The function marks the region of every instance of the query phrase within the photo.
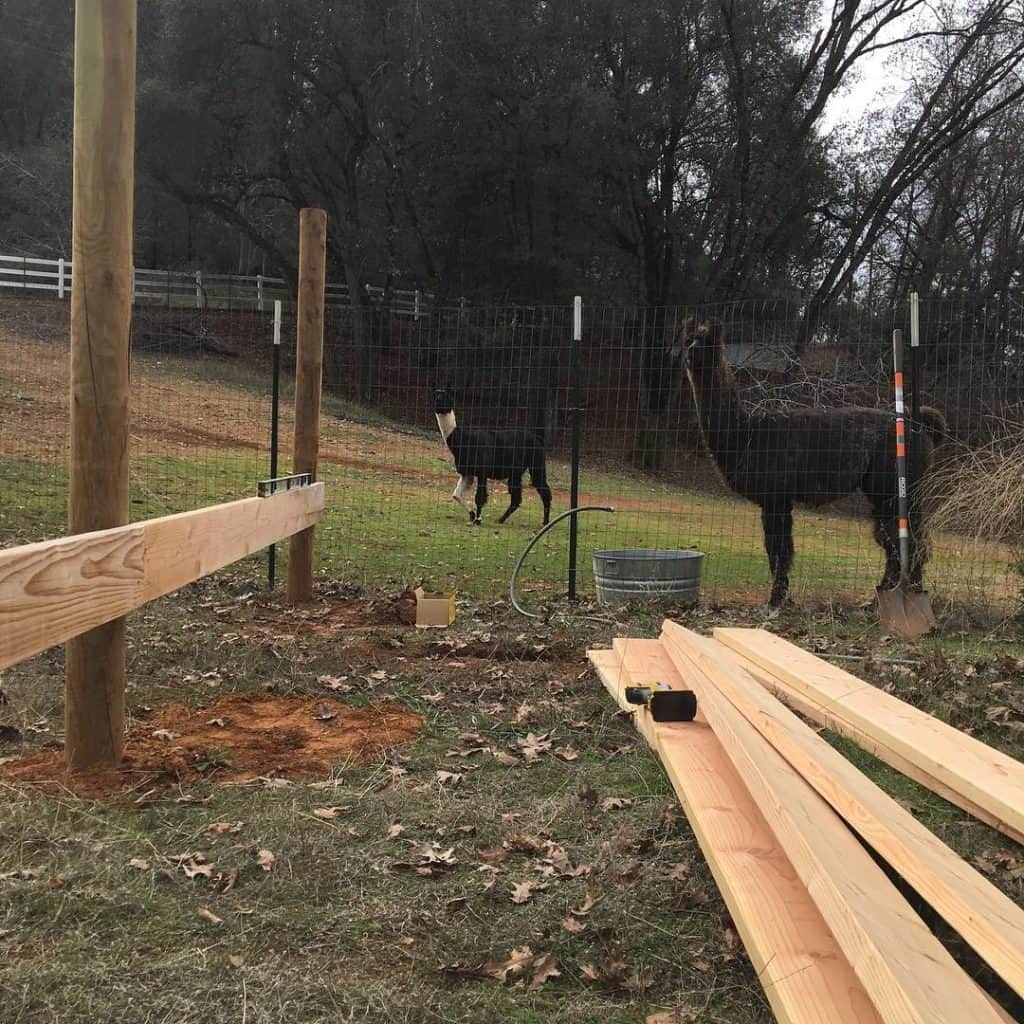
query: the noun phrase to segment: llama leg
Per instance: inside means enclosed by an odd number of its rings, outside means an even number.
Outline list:
[[[784,603],[788,595],[789,587],[789,572],[794,558],[792,506],[787,502],[762,506],[762,521],[764,536],[764,542],[773,579],[770,601],[771,607],[777,607]]]
[[[542,458],[534,464],[530,471],[531,482],[542,500],[544,512],[543,519],[543,525],[549,524],[552,499],[552,494],[546,479],[546,467],[542,452]]]
[[[909,574],[911,586],[917,591],[923,591],[923,571],[931,555],[926,519],[921,507],[920,495],[914,492],[911,496],[909,518],[910,544],[910,559]]]
[[[475,524],[479,526],[482,522],[482,512],[483,508],[487,502],[487,494],[486,477],[482,475],[477,477],[477,485],[475,497],[475,503],[476,507],[475,514]]]
[[[522,472],[512,473],[512,475],[509,480],[508,487],[510,498],[510,503],[509,507],[503,515],[499,518],[498,523],[504,523],[516,509],[520,507],[522,500]]]
[[[885,555],[885,570],[878,589],[885,590],[894,588],[899,583],[900,573],[897,514],[894,501],[891,497],[873,496],[872,501],[872,514],[874,521],[873,535],[875,540],[883,550]]]
[[[467,511],[471,524],[474,520],[474,511],[470,505],[465,501],[465,496],[469,488],[474,483],[474,477],[469,475],[461,475],[451,497]]]

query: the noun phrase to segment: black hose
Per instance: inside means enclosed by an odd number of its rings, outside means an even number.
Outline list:
[[[539,614],[526,611],[517,601],[515,589],[516,579],[525,559],[537,541],[554,526],[564,519],[579,512],[596,511],[614,513],[614,508],[608,506],[586,505],[576,507],[563,512],[541,528],[531,539],[517,561],[510,579],[509,594],[512,605],[520,614],[527,617],[538,618]]]

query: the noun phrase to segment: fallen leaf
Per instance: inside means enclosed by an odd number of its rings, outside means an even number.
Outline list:
[[[498,750],[492,750],[493,756],[502,764],[509,767],[516,766],[522,763],[520,759],[506,752]]]
[[[150,864],[147,860],[140,858],[133,858],[128,862],[128,866],[134,869],[141,870],[149,870]]]
[[[215,876],[211,878],[210,888],[222,895],[226,894],[232,890],[236,885],[239,873],[239,869],[233,866],[224,872],[220,872]]]
[[[225,719],[221,717],[217,717],[207,721],[207,725],[212,725],[219,728],[225,728],[226,724]]]
[[[392,840],[397,839],[405,830],[403,825],[395,823],[390,826],[387,833],[387,838]]]
[[[533,974],[532,979],[526,990],[532,992],[538,991],[550,979],[562,975],[557,966],[556,954],[552,951],[535,961],[532,966]]]
[[[228,956],[228,961],[230,965],[240,970],[244,966],[245,960],[243,956],[237,954],[233,954]]]
[[[531,724],[537,720],[537,710],[531,703],[523,702],[516,711],[512,719],[513,724],[521,726]]]
[[[528,880],[517,885],[513,886],[510,898],[513,903],[518,905],[526,902],[531,899],[534,893],[539,891],[543,891],[547,889],[547,885],[543,883],[538,883]]]
[[[686,880],[689,876],[691,868],[689,862],[679,862],[665,872],[665,879],[682,881]]]
[[[223,923],[223,920],[206,908],[200,908],[197,913],[199,917],[214,925],[219,925]]]
[[[456,772],[452,772],[439,769],[436,773],[436,778],[439,784],[444,785],[449,783],[453,786],[458,785],[463,779],[463,774]]]
[[[256,859],[257,864],[266,872],[271,872],[276,863],[276,857],[269,849],[260,849],[257,854]]]
[[[333,806],[329,807],[317,808],[313,810],[314,817],[323,820],[333,820],[340,814],[350,809],[350,806]]]
[[[569,933],[578,933],[586,930],[586,924],[577,918],[570,915],[565,917],[562,921],[562,928]]]
[[[196,854],[179,859],[179,866],[188,879],[193,879],[199,877],[204,877],[208,878],[212,875],[213,865],[205,862],[201,855]]]
[[[567,745],[562,747],[556,748],[553,751],[555,755],[564,760],[569,762],[577,760],[579,756],[578,752],[570,745]]]
[[[488,864],[497,864],[507,859],[509,855],[509,851],[502,845],[478,850],[477,854],[481,860]]]
[[[322,706],[313,713],[313,719],[320,721],[329,721],[337,718],[338,712],[328,706]]]
[[[531,762],[538,759],[540,754],[550,749],[552,745],[552,741],[548,738],[551,733],[546,733],[536,736],[530,731],[525,738],[517,741],[517,745],[521,751],[526,761]]]
[[[150,735],[154,738],[170,742],[175,739],[180,735],[165,729],[157,729]]]
[[[53,876],[48,883],[48,888],[52,890],[62,889],[66,883],[64,877],[58,873],[57,875]]]
[[[634,801],[630,798],[608,797],[601,801],[600,808],[604,811],[609,811],[615,809],[621,809],[630,807]]]
[[[322,675],[317,677],[317,682],[333,690],[337,690],[341,689],[348,690],[352,688],[344,685],[349,676],[340,676]]]
[[[672,1010],[651,1014],[645,1018],[645,1024],[689,1024],[699,1019],[698,1015],[699,1011],[689,1009],[680,1007]]]
[[[527,966],[533,959],[533,951],[528,945],[517,949],[513,949],[508,960],[500,963],[485,965],[488,974],[503,984],[507,983],[511,977],[515,978],[523,974]]]
[[[509,850],[532,854],[539,854],[545,847],[544,842],[539,839],[523,833],[509,832],[504,835],[503,845]]]
[[[576,916],[580,917],[588,915],[595,903],[593,897],[588,893],[582,905],[578,908],[570,908],[570,913]]]
[[[204,831],[209,835],[215,838],[225,833],[229,833],[233,834],[237,833],[243,828],[245,823],[241,821],[231,822],[220,821],[208,825]]]

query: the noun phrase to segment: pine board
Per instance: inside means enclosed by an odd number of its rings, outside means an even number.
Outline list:
[[[851,740],[863,749],[932,792],[1015,841],[1024,845],[1024,833],[1019,833],[973,802],[961,793],[955,791],[862,730],[838,717],[836,712],[811,700],[785,680],[780,678],[738,652],[715,641],[725,650],[732,661],[787,705],[805,717]]]
[[[738,629],[715,629],[715,639],[754,662],[842,720],[986,812],[1017,836],[1024,835],[1024,765],[1012,758],[784,640],[762,630]]]
[[[138,607],[319,521],[324,507],[324,484],[316,484],[264,498],[252,498],[105,530],[56,539],[0,551],[0,670],[125,614]]]
[[[879,1024],[878,1015],[810,898],[711,729],[703,721],[675,724],[655,723],[644,710],[633,718],[638,728],[659,755],[721,891],[777,1019],[784,1024]],[[615,651],[589,651],[589,656],[603,682],[620,707],[631,710],[624,697],[626,683],[652,681],[648,672],[675,688],[683,683],[657,641],[629,640],[626,647],[627,659],[643,658],[643,669],[630,679]]]
[[[692,633],[668,621],[661,636],[667,652],[690,687],[696,691],[705,716],[818,909],[882,1019],[890,1024],[991,1024],[1000,1020],[992,1005],[933,936],[835,812],[722,695],[717,686],[718,669],[708,672],[692,654]]]
[[[722,694],[844,820],[962,936],[1017,993],[1024,996],[1024,911],[942,842],[751,677],[732,662],[728,648],[691,634],[687,637],[689,653]]]

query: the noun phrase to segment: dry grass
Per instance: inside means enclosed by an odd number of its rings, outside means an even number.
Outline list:
[[[962,447],[938,469],[929,482],[928,494],[933,506],[930,521],[934,529],[959,533],[978,549],[992,542],[1005,544],[1020,571],[1024,573],[1024,424],[1013,424],[1004,436],[981,448]]]
[[[599,621],[580,615],[526,627],[502,605],[462,600],[452,629],[424,634],[401,624],[384,596],[325,596],[309,610],[287,610],[255,592],[252,579],[222,574],[144,609],[131,619],[129,711],[134,725],[163,721],[162,709],[185,703],[205,723],[226,695],[264,692],[364,706],[386,698],[426,717],[421,736],[368,763],[346,759],[316,778],[220,785],[217,751],[206,752],[203,776],[109,802],[15,786],[0,787],[0,1014],[4,1022],[89,1024],[96,1019],[187,1024],[365,1021],[465,1024],[496,1020],[517,1024],[636,1024],[653,1012],[678,1007],[700,1024],[768,1024],[771,1014],[706,864],[660,767],[587,668],[584,651],[619,635],[653,635],[660,613],[654,609]],[[949,638],[892,649],[864,616],[841,620],[786,611],[772,626],[812,649],[866,658],[855,671],[1019,757],[1024,747],[1013,709],[1024,699],[1024,644]],[[846,743],[842,749],[959,852],[973,860],[1017,900],[1024,896],[1020,849]],[[61,739],[61,657],[58,649],[3,674],[0,722],[21,730],[21,742],[0,741],[0,758],[43,749]],[[733,608],[677,615],[695,628],[758,621]],[[527,946],[531,977],[494,977]],[[543,961],[561,972],[529,990]],[[883,665],[871,655],[903,655],[916,665]],[[525,882],[540,883],[521,904],[511,894]],[[268,872],[257,861],[264,848],[277,858]],[[523,754],[529,733],[539,740],[533,760]]]

